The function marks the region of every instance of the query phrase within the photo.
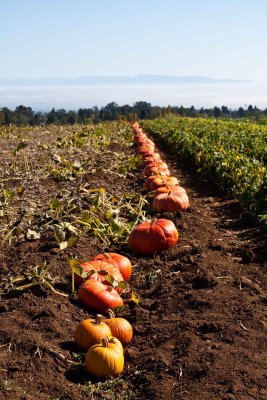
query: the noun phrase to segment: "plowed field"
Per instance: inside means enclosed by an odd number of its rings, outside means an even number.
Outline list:
[[[101,399],[262,400],[267,400],[267,277],[267,251],[261,234],[248,215],[243,213],[236,199],[219,193],[217,189],[197,176],[193,168],[179,160],[179,156],[159,149],[162,157],[168,164],[173,175],[178,177],[188,193],[191,207],[187,212],[163,216],[174,221],[180,236],[178,243],[173,249],[150,258],[137,257],[129,251],[123,232],[113,239],[111,233],[105,236],[105,228],[82,230],[77,221],[92,205],[91,195],[104,188],[106,194],[117,207],[123,197],[137,205],[137,194],[145,195],[143,174],[135,159],[135,150],[129,134],[122,134],[118,125],[113,125],[109,135],[107,126],[92,136],[83,127],[23,128],[12,128],[0,139],[1,151],[0,158],[2,187],[0,224],[1,230],[0,255],[1,288],[0,317],[0,399],[55,400]],[[84,370],[84,356],[75,345],[73,335],[76,324],[94,314],[80,305],[76,296],[64,297],[42,284],[19,290],[16,278],[21,277],[21,285],[37,282],[28,276],[38,268],[49,268],[49,281],[54,289],[67,295],[71,293],[71,272],[68,259],[74,257],[88,261],[103,251],[111,251],[127,255],[134,265],[130,286],[140,301],[138,306],[132,305],[120,314],[132,323],[134,331],[133,341],[125,350],[125,370],[119,378],[95,381]],[[69,240],[74,233],[79,239],[74,246],[58,252],[58,242],[55,237],[55,227],[66,235],[62,240]],[[152,210],[148,196],[143,207],[147,217],[159,217]]]

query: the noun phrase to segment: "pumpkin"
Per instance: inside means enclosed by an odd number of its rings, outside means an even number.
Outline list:
[[[132,271],[132,266],[130,260],[126,257],[122,255],[115,253],[104,253],[96,256],[93,260],[101,260],[113,265],[114,266],[119,270],[123,278],[123,280],[128,281],[131,275]]]
[[[134,139],[138,147],[141,143],[145,143],[147,140],[147,138],[146,133],[145,135],[142,131],[138,131],[138,133],[136,134]]]
[[[138,122],[134,122],[132,125],[133,130],[137,131],[139,129],[139,125]]]
[[[167,193],[171,191],[171,192],[180,193],[178,194],[186,193],[186,190],[182,187],[179,185],[163,185],[165,186],[158,187],[155,191],[155,195],[162,193]]]
[[[150,155],[142,157],[142,162],[141,166],[143,167],[147,166],[150,162],[162,162],[162,160],[159,154],[158,153],[154,153],[154,155]]]
[[[166,163],[161,160],[159,161],[151,161],[146,165],[144,169],[146,168],[155,167],[153,166],[159,167],[159,168],[168,170],[168,167]]]
[[[172,221],[165,219],[158,219],[158,220],[141,223],[136,226],[130,233],[128,242],[130,247],[133,252],[138,254],[145,255],[154,255],[155,253],[159,253],[173,247],[176,243],[178,239],[178,232],[175,226]]]
[[[99,260],[92,260],[94,261],[86,262],[80,264],[81,273],[80,275],[76,273],[74,275],[75,282],[77,286],[80,286],[85,280],[90,279],[95,279],[101,282],[105,282],[108,275],[114,276],[115,281],[120,282],[124,280],[123,277],[118,268],[110,263]],[[107,285],[110,285],[110,282],[106,282]],[[122,291],[118,289],[119,292]]]
[[[144,168],[144,174],[147,176],[157,175],[161,175],[170,176],[170,172],[167,166],[165,166],[160,164],[158,165],[149,165]]]
[[[127,344],[132,340],[133,334],[133,330],[131,325],[126,319],[119,317],[115,317],[115,315],[113,311],[112,310],[108,310],[109,317],[108,319],[104,319],[103,322],[108,325],[111,331],[112,336],[116,337],[121,342],[123,346]]]
[[[137,152],[138,154],[142,156],[147,155],[153,155],[155,152],[155,147],[150,145],[144,145],[140,147],[138,147]]]
[[[167,176],[163,174],[161,175],[154,175],[147,177],[147,178],[144,184],[145,189],[151,191],[155,190],[159,187],[169,185],[177,185],[179,184],[179,180],[175,177],[171,176]]]
[[[122,346],[118,344],[118,339],[112,338],[104,337],[99,344],[92,346],[87,352],[85,362],[86,369],[88,373],[96,377],[112,376],[115,377],[121,374],[123,370],[124,364],[124,358]]]
[[[123,301],[119,294],[113,287],[105,285],[105,284],[98,281],[94,279],[88,279],[81,285],[78,291],[78,298],[81,303],[92,310],[103,313],[107,312],[108,309],[112,309],[119,306],[123,306]]]
[[[166,193],[160,193],[156,195],[153,201],[152,206],[155,211],[160,212],[173,212],[186,210],[189,206],[189,202],[188,197],[184,189],[182,188],[184,190],[178,191],[170,191]]]
[[[74,338],[76,343],[82,350],[86,351],[95,344],[99,343],[102,337],[108,336],[112,336],[111,330],[108,325],[101,321],[101,316],[97,315],[95,319],[86,319],[79,323],[75,330],[74,334]]]

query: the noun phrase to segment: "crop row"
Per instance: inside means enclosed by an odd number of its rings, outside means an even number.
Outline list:
[[[251,123],[219,120],[183,118],[172,118],[150,121],[144,121],[142,126],[154,137],[177,152],[180,156],[191,161],[197,167],[197,171],[206,177],[217,182],[218,186],[224,190],[238,196],[245,207],[258,216],[266,225],[267,219],[267,128]]]
[[[73,279],[78,291],[78,298],[81,303],[92,311],[106,314],[124,306],[128,301],[119,296],[125,288],[131,275],[132,268],[130,260],[124,256],[114,253],[105,253],[97,256],[89,262],[77,263],[73,269]],[[131,341],[133,333],[132,328],[128,321],[122,318],[116,318],[114,314],[110,319],[97,315],[95,320],[88,319],[83,321],[77,326],[74,337],[77,344],[82,350],[86,351],[86,368],[89,374],[99,377],[108,375],[117,376],[123,371],[124,362],[123,347]],[[157,152],[155,144],[143,131],[137,122],[132,125],[138,154],[142,157],[142,163],[146,180],[144,185],[147,190],[155,192],[152,208],[158,213],[173,213],[186,210],[189,206],[189,201],[185,189],[180,186],[177,178],[171,175],[168,166]],[[154,220],[146,220],[135,225],[129,235],[128,242],[131,252],[138,255],[152,257],[156,254],[169,249],[176,245],[179,234],[173,222],[168,219],[161,218]],[[111,329],[114,325],[118,328],[110,332],[107,323]]]

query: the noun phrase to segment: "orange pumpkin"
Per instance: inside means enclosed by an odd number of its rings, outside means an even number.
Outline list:
[[[177,243],[178,237],[178,232],[175,226],[172,221],[165,219],[157,219],[159,220],[141,223],[136,226],[131,232],[129,236],[129,245],[132,251],[135,253],[143,255],[154,255],[155,253],[159,253],[168,249],[172,247]]]
[[[133,334],[133,330],[131,325],[126,319],[119,317],[115,317],[115,315],[113,311],[112,310],[108,310],[109,317],[108,319],[104,319],[103,322],[108,325],[111,331],[112,335],[113,336],[120,340],[123,346],[127,344],[132,340]]]
[[[161,175],[170,176],[170,172],[167,166],[166,168],[163,163],[163,165],[159,164],[160,165],[149,165],[144,168],[144,173],[147,177],[150,176]]]
[[[150,162],[162,162],[162,160],[159,154],[158,153],[154,153],[154,155],[150,155],[142,157],[142,162],[141,166],[143,167],[147,166]]]
[[[166,185],[164,186],[158,187],[155,191],[155,195],[162,193],[175,192],[179,194],[186,193],[186,191],[182,186],[178,185]]]
[[[79,286],[87,279],[95,279],[99,281],[104,283],[106,281],[106,277],[109,275],[113,276],[116,281],[120,282],[124,280],[123,277],[118,268],[110,263],[99,260],[92,260],[94,261],[86,262],[80,264],[81,273],[79,276],[76,272],[74,276],[76,285]],[[107,286],[111,283],[106,282]],[[119,292],[122,290],[118,290]]]
[[[111,330],[108,325],[101,321],[101,315],[97,315],[95,319],[86,319],[79,323],[75,330],[74,334],[74,338],[76,343],[82,350],[86,351],[95,344],[100,342],[101,338],[107,336],[112,336]]]
[[[92,346],[87,352],[85,362],[86,369],[88,373],[96,377],[112,376],[115,377],[119,375],[123,371],[124,363],[124,358],[122,345],[120,344],[118,339],[112,338],[104,337],[99,344]]]
[[[166,193],[160,193],[156,195],[153,201],[152,206],[155,211],[160,212],[171,212],[182,211],[186,210],[189,206],[189,200],[187,195],[184,189],[182,188],[184,190],[178,191],[170,191]]]
[[[134,122],[133,124],[132,122],[132,126],[133,130],[137,131],[139,129],[139,125],[138,122]]]
[[[95,256],[93,260],[99,260],[104,261],[116,267],[120,272],[123,278],[123,280],[128,281],[131,275],[132,271],[132,266],[130,260],[126,257],[122,255],[115,253],[104,253],[96,256]]]
[[[161,175],[154,175],[147,177],[147,178],[144,184],[145,189],[151,191],[155,190],[160,187],[162,186],[171,185],[177,185],[179,184],[179,180],[175,177],[171,176],[167,176],[163,174]]]
[[[81,303],[95,312],[106,313],[108,309],[112,309],[119,306],[123,306],[123,301],[118,292],[112,287],[104,284],[94,279],[88,279],[81,285],[78,291],[78,298]]]

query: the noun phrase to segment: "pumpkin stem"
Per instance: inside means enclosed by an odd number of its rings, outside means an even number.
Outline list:
[[[111,259],[112,257],[107,253],[103,253],[104,255],[107,259]]]
[[[115,318],[115,313],[110,309],[108,309],[107,312],[109,316],[109,318]]]
[[[107,348],[108,346],[109,341],[108,337],[103,337],[102,339],[101,337],[101,342],[103,347]]]
[[[101,323],[102,321],[103,316],[101,314],[97,314],[95,318],[95,324],[97,325]]]
[[[156,220],[157,219],[152,219],[150,225],[150,230],[152,228]]]

